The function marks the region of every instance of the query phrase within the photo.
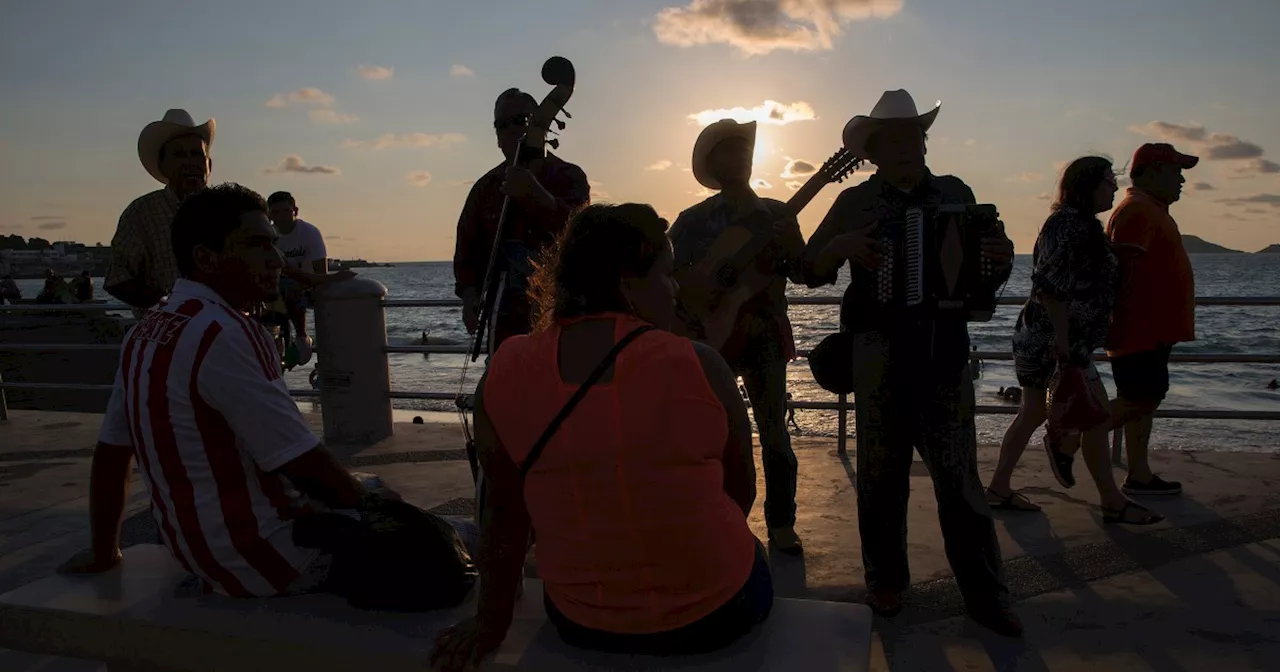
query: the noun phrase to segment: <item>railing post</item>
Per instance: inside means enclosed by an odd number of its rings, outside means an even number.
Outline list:
[[[4,388],[0,386],[0,421],[8,421],[7,410],[7,405]],[[0,384],[3,384],[3,375],[0,373]]]
[[[848,412],[846,407],[847,401],[847,394],[839,394],[838,399],[840,406],[838,413],[838,425],[837,448],[839,455],[846,455],[847,451],[846,445],[847,435],[847,418]]]
[[[385,312],[381,304],[387,292],[384,284],[368,278],[357,277],[316,291],[315,320],[321,408],[326,443],[370,445],[391,435],[393,430],[389,369],[385,351],[387,344]]]

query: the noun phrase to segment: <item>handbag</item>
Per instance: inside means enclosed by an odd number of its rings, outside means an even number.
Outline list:
[[[1060,363],[1049,382],[1048,405],[1048,429],[1057,432],[1084,432],[1094,429],[1110,419],[1110,411],[1107,405],[1097,394],[1086,378],[1084,369],[1075,365]]]

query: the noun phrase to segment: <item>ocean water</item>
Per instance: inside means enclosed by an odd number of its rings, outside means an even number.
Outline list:
[[[1280,364],[1171,364],[1171,390],[1163,407],[1185,409],[1280,411],[1280,391],[1267,389],[1267,383],[1280,377]],[[1178,345],[1174,353],[1280,354],[1280,307],[1207,306],[1197,309],[1197,341]],[[1161,420],[1154,429],[1153,444],[1155,448],[1270,452],[1280,450],[1280,423],[1269,421]],[[1192,255],[1198,296],[1280,296],[1280,255]],[[453,280],[450,262],[420,262],[361,269],[357,272],[387,286],[389,299],[453,299]],[[389,362],[394,390],[456,392],[460,390],[464,355],[391,354]],[[464,344],[469,342],[461,323],[460,308],[390,308],[387,313],[388,342],[399,345],[417,345],[424,330],[433,338]],[[837,330],[838,306],[792,306],[790,312],[799,349],[813,348],[825,335]],[[1019,306],[1000,306],[991,322],[970,325],[972,344],[984,351],[1007,351]],[[979,404],[1005,404],[996,392],[1002,387],[1017,385],[1011,362],[985,361],[975,385]],[[834,397],[814,384],[806,360],[796,360],[788,368],[788,387],[796,400],[834,401]],[[800,410],[795,414],[801,435],[835,436],[837,425],[836,412]],[[980,442],[998,444],[1012,415],[978,415],[977,425]],[[1004,296],[1025,296],[1029,290],[1030,256],[1019,255]],[[455,411],[452,402],[394,400],[394,407],[403,411]],[[790,296],[838,296],[847,282],[847,269],[837,285],[813,289],[792,285]],[[307,388],[312,364],[285,374],[291,388]],[[470,366],[465,388],[470,393],[484,365],[482,360]],[[25,296],[35,296],[43,281],[18,281]],[[1110,394],[1115,394],[1108,363],[1098,366]],[[104,298],[100,279],[95,279],[96,298]],[[849,415],[850,429],[856,429],[853,414]]]
[[[1165,408],[1280,411],[1280,391],[1266,389],[1267,382],[1280,377],[1280,365],[1174,363],[1171,369],[1171,388]],[[1197,310],[1197,341],[1177,346],[1175,353],[1280,354],[1280,307],[1208,307]],[[1156,448],[1261,451],[1280,449],[1280,423],[1267,421],[1160,420],[1154,432],[1153,444]],[[1198,296],[1280,296],[1280,255],[1193,255]],[[388,287],[388,299],[452,299],[453,280],[450,262],[422,262],[358,270]],[[391,354],[389,359],[394,390],[458,392],[465,357],[460,355]],[[433,338],[468,343],[459,308],[390,308],[387,314],[388,341],[393,344],[417,345],[424,330]],[[790,312],[799,349],[813,348],[825,335],[837,330],[838,306],[792,306]],[[971,325],[971,342],[983,351],[1008,351],[1018,306],[1000,306],[991,322]],[[1001,387],[1017,385],[1011,362],[986,361],[975,384],[979,404],[1003,404],[997,393]],[[792,361],[788,371],[788,388],[796,400],[834,401],[834,397],[814,384],[806,360]],[[802,435],[835,436],[837,425],[836,412],[800,410],[795,414]],[[1013,416],[980,414],[977,424],[980,441],[998,443]],[[1017,256],[1013,273],[1004,293],[1008,296],[1025,296],[1029,290],[1030,256]],[[792,285],[790,296],[838,296],[847,282],[847,269],[837,285],[813,289]],[[453,403],[395,400],[396,409],[454,411]],[[465,391],[472,391],[484,364],[483,359],[471,365]],[[287,375],[292,387],[306,387],[308,370],[296,370]],[[1099,367],[1110,394],[1115,394],[1108,363]]]

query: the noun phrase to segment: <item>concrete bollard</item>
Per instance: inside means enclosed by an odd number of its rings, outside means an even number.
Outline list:
[[[379,281],[357,277],[316,291],[315,316],[316,347],[325,442],[335,444],[357,444],[370,445],[392,435],[393,428],[389,370],[385,348],[387,344],[385,313],[381,303],[388,290]]]

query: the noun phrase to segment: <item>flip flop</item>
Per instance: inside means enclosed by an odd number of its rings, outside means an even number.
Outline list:
[[[1019,492],[1011,491],[1007,496],[1001,496],[988,488],[986,491],[986,498],[989,505],[996,510],[1001,510],[1031,512],[1036,512],[1041,511],[1041,507],[1032,502]]]
[[[1148,525],[1162,521],[1165,517],[1129,500],[1119,511],[1102,507],[1104,523],[1113,524]]]

